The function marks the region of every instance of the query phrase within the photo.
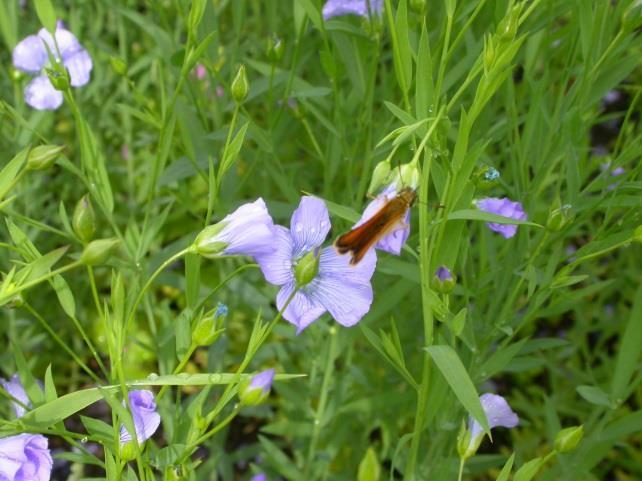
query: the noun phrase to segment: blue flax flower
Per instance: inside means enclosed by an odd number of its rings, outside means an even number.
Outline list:
[[[153,393],[148,390],[134,390],[129,393],[129,402],[134,423],[137,439],[139,445],[143,443],[154,434],[160,424],[160,416],[156,411],[156,405]],[[132,437],[123,424],[120,429],[120,444],[123,445],[132,441]]]
[[[383,8],[383,0],[328,0],[324,5],[322,10],[323,18],[327,20],[333,17],[351,14],[358,15],[364,17],[368,17],[375,14],[380,15]]]
[[[514,202],[507,198],[497,198],[489,197],[476,201],[476,206],[482,211],[498,215],[512,219],[523,221],[528,218],[520,202]],[[505,238],[511,238],[516,234],[518,225],[512,224],[501,224],[490,222],[485,224],[492,230],[499,233]]]
[[[47,438],[39,434],[22,433],[22,434],[0,438],[0,481],[49,481],[53,465],[52,457],[48,448],[48,442]],[[30,403],[18,375],[14,375],[9,382],[0,378],[3,387],[10,395],[22,404],[12,403],[18,419],[26,413],[25,407],[31,407]]]
[[[71,86],[80,87],[88,83],[93,65],[90,55],[82,46],[74,35],[63,27],[59,21],[55,33],[55,42],[51,34],[44,28],[39,31],[37,35],[30,35],[17,44],[13,51],[13,64],[17,69],[30,74],[36,75],[27,86],[24,93],[25,102],[32,107],[39,110],[55,110],[62,104],[63,98],[62,92],[55,89],[45,72],[45,67],[49,66],[49,51],[58,63],[62,63],[69,73]]]
[[[39,434],[31,434],[25,433],[0,439],[0,480],[5,481],[50,481],[53,463],[50,452],[48,448],[48,442],[47,438]]]
[[[369,311],[374,296],[370,282],[376,265],[376,255],[373,250],[367,253],[361,262],[354,267],[349,264],[350,256],[339,255],[332,246],[320,248],[331,228],[327,209],[323,200],[305,195],[291,217],[290,229],[280,226],[275,226],[273,244],[275,251],[257,256],[257,260],[267,281],[281,287],[276,300],[277,308],[281,311],[294,291],[298,289],[292,300],[283,313],[285,319],[296,326],[298,334],[327,311],[343,326],[353,326]],[[295,279],[295,270],[302,260],[309,261],[312,255],[319,264],[312,271],[313,277],[302,284]]]
[[[486,393],[481,395],[479,399],[487,419],[490,429],[497,427],[513,428],[518,425],[519,419],[516,413],[512,411],[507,401],[501,396],[490,393]],[[484,434],[482,426],[473,418],[469,416],[468,426],[469,442],[462,455],[467,458],[475,454],[483,438]]]
[[[218,222],[203,229],[197,236],[192,246],[193,251],[207,258],[214,258],[227,255],[246,255],[254,257],[273,251],[274,225],[262,197],[253,202],[244,204]]]
[[[253,476],[250,481],[267,481],[267,477],[264,473],[260,473]]]

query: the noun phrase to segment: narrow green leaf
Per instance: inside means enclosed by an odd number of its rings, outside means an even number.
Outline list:
[[[450,213],[447,217],[448,220],[471,220],[496,223],[500,224],[523,225],[527,225],[541,228],[544,226],[528,221],[522,221],[474,209],[462,209]]]
[[[628,320],[626,328],[621,337],[621,342],[617,357],[611,390],[612,399],[616,402],[622,402],[630,381],[633,375],[639,368],[639,364],[640,354],[642,350],[642,284],[637,289],[634,299],[634,303]]]
[[[506,462],[497,478],[496,477],[496,481],[508,481],[512,468],[514,462],[515,454],[513,453]]]
[[[220,165],[217,177],[218,181],[220,182],[223,176],[236,160],[244,141],[249,124],[247,121],[238,131],[229,145],[226,151]]]
[[[587,385],[579,385],[576,389],[579,394],[583,398],[587,401],[593,404],[611,408],[611,401],[606,393],[601,389],[599,387]]]
[[[49,364],[46,370],[44,380],[44,393],[46,402],[50,402],[57,399],[57,394],[53,378],[51,364]]]
[[[56,24],[57,18],[55,10],[51,0],[35,0],[34,3],[37,15],[41,23],[50,33],[54,34],[56,28]]]
[[[444,345],[434,345],[425,348],[430,355],[457,398],[470,415],[474,417],[480,424],[484,430],[484,432],[490,436],[490,430],[486,416],[479,400],[479,396],[472,381],[458,355],[450,346]]]
[[[542,457],[537,457],[525,463],[518,469],[513,478],[513,481],[530,481],[538,473],[541,468],[546,462],[548,458]]]
[[[28,148],[21,151],[15,156],[4,166],[0,172],[0,200],[4,199],[5,196],[13,186],[16,177],[26,162],[29,149]]]

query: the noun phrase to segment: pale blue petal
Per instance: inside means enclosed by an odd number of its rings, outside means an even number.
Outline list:
[[[322,244],[326,238],[331,226],[329,216],[326,205],[321,199],[310,196],[303,196],[298,207],[294,212],[291,218],[290,232],[294,243],[294,249],[293,256],[297,257],[314,249]]]
[[[366,17],[370,14],[381,14],[383,6],[383,0],[328,0],[325,4],[322,11],[323,17],[326,20],[333,17],[352,14]]]
[[[283,313],[283,318],[297,327],[297,335],[301,332],[324,313],[326,312],[326,308],[316,302],[303,291],[298,291]],[[295,286],[294,282],[290,282],[282,287],[277,295],[276,304],[278,309],[282,310],[286,302],[292,293]]]
[[[10,380],[8,381],[0,377],[0,383],[7,392],[14,398],[22,404],[12,402],[13,407],[17,417],[20,418],[25,414],[26,410],[23,406],[31,407],[30,401],[23,387],[18,374],[14,374]]]
[[[83,86],[89,82],[91,73],[93,66],[92,60],[88,52],[84,49],[81,49],[65,57],[63,57],[63,64],[69,73],[71,86],[75,87],[79,87]]]
[[[139,444],[143,443],[154,434],[160,424],[160,416],[156,411],[156,405],[153,393],[148,390],[136,390],[129,393],[129,402],[136,432],[137,440]],[[121,445],[126,443],[132,440],[131,435],[124,426],[121,426],[120,433],[120,441]]]
[[[279,225],[275,225],[273,231],[273,236],[271,242],[274,249],[270,252],[258,255],[255,258],[261,269],[267,281],[271,284],[281,286],[294,280],[292,255],[293,251],[293,242],[288,229]]]
[[[38,35],[30,35],[18,43],[14,49],[12,54],[14,66],[18,69],[25,72],[34,74],[40,72],[46,64],[48,59],[46,50],[42,40]]]
[[[275,373],[275,369],[269,369],[259,373],[252,377],[251,381],[248,387],[250,389],[261,389],[265,393],[270,390],[274,379]]]
[[[31,80],[25,89],[24,96],[25,102],[30,106],[38,110],[54,110],[60,107],[63,101],[63,93],[55,89],[46,75],[40,75]]]
[[[376,255],[374,250],[370,250],[357,265],[349,265],[350,257],[337,254],[334,248],[328,247],[322,251],[319,261],[319,274],[305,289],[308,296],[315,304],[319,304],[329,311],[333,318],[342,325],[347,327],[355,325],[370,309],[373,298],[373,291],[370,281],[376,266]]]

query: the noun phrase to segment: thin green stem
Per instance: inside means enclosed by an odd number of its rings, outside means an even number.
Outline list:
[[[136,310],[146,292],[153,282],[163,270],[187,253],[189,251],[189,247],[178,252],[162,263],[150,277],[140,291],[131,308],[124,327],[123,334],[126,333],[135,315]]]
[[[336,354],[337,338],[337,331],[335,327],[331,327],[329,332],[330,338],[330,343],[328,347],[325,369],[320,394],[319,402],[314,416],[313,425],[313,430],[308,450],[306,464],[304,468],[304,472],[303,479],[310,479],[309,475],[322,426],[321,422],[323,418],[327,401],[330,381],[334,372],[334,359]]]
[[[74,351],[73,349],[66,344],[47,322],[28,302],[24,302],[23,306],[28,312],[34,316],[41,325],[49,334],[55,342],[59,344],[61,348],[71,356],[74,360],[96,383],[100,384],[101,382],[99,378],[95,374]]]
[[[458,477],[458,481],[462,481],[463,477],[464,466],[465,464],[465,460],[462,456],[462,458],[460,458],[459,468]]]

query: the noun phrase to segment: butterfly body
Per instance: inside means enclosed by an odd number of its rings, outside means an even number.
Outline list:
[[[390,199],[371,217],[365,222],[337,238],[334,245],[339,254],[351,253],[352,257],[350,261],[351,266],[358,264],[365,254],[384,236],[404,226],[404,221],[407,211],[414,203],[417,196],[415,190],[407,187],[400,190],[395,197]]]

